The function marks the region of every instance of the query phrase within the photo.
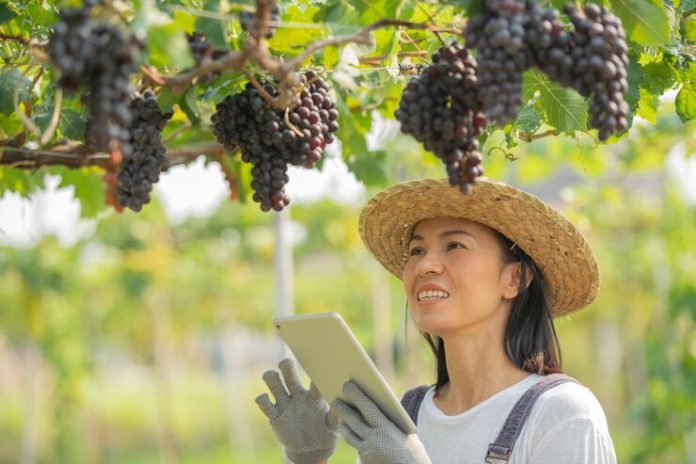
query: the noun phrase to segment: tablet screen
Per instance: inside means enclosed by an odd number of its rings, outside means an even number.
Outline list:
[[[278,333],[288,346],[328,403],[337,398],[344,399],[342,395],[342,385],[351,379],[375,402],[387,417],[406,433],[415,433],[416,427],[383,377],[342,318],[337,312],[286,317],[274,319],[274,324]]]

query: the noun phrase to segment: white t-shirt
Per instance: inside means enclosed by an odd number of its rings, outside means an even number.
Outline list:
[[[616,459],[605,416],[600,404],[590,390],[573,382],[568,382],[545,391],[538,399],[516,443],[509,464],[615,464]],[[484,463],[488,445],[495,440],[513,406],[526,390],[538,380],[539,375],[531,375],[523,380],[492,396],[464,413],[452,416],[445,415],[433,402],[434,387],[428,390],[421,405],[418,416],[418,435],[429,455],[433,464],[453,464]]]

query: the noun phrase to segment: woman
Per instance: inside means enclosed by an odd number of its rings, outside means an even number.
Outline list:
[[[333,451],[339,432],[358,452],[362,464],[391,463],[475,463],[486,462],[591,464],[617,461],[602,408],[589,390],[563,374],[553,318],[579,310],[594,300],[600,284],[595,258],[582,234],[565,217],[532,195],[498,182],[479,180],[470,196],[465,196],[442,180],[422,180],[396,185],[377,195],[364,207],[360,220],[361,237],[372,254],[391,272],[403,280],[411,317],[436,354],[436,384],[407,391],[402,402],[417,424],[418,435],[405,435],[389,421],[355,384],[348,382],[343,389],[347,402],[335,400],[330,409],[313,386],[304,390],[290,361],[285,360],[280,364],[287,390],[276,371],[265,372],[264,379],[276,398],[276,405],[265,394],[256,399],[295,463],[325,462]]]

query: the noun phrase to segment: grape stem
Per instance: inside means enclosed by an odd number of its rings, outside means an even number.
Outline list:
[[[47,144],[53,136],[57,127],[60,117],[60,112],[61,108],[63,91],[59,86],[56,91],[54,106],[49,127],[47,129],[40,138],[40,144],[43,145]]]
[[[250,72],[245,70],[244,73],[249,82],[252,84],[259,94],[267,103],[272,105],[274,103],[274,99],[260,84]]]
[[[19,95],[22,82],[27,75],[37,64],[33,63],[23,71],[15,83],[13,94],[13,105],[15,113],[19,118],[25,128],[35,134],[40,139],[42,134],[38,127],[35,125],[19,107]]]
[[[303,133],[289,120],[289,109],[287,108],[286,107],[284,117],[284,121],[289,128],[299,137],[304,137]]]

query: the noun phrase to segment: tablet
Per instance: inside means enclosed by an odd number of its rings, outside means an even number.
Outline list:
[[[274,319],[274,324],[278,333],[293,353],[302,367],[329,404],[336,398],[344,399],[342,392],[343,383],[353,380],[378,406],[384,414],[406,434],[415,433],[416,427],[396,396],[342,318],[337,312],[331,312],[278,318]]]

